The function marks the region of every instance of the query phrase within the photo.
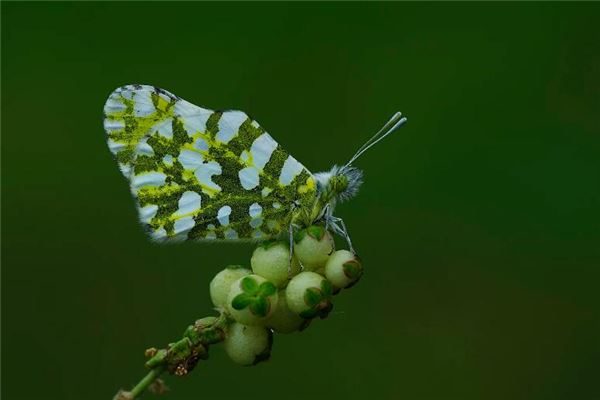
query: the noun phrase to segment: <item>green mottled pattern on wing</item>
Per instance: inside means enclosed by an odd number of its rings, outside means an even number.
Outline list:
[[[105,106],[105,127],[108,137],[108,143],[123,173],[129,180],[132,192],[137,201],[140,219],[153,239],[160,241],[219,239],[262,239],[275,237],[288,227],[294,208],[302,209],[312,206],[316,196],[315,181],[311,173],[284,150],[253,120],[240,111],[216,112],[196,106],[163,90],[149,86],[129,85],[118,89],[110,95]]]

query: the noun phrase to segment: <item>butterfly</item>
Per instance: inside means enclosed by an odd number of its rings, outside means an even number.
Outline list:
[[[243,112],[234,110],[215,111],[197,106],[163,89],[146,85],[128,85],[119,88],[110,94],[104,106],[104,124],[108,146],[128,182],[137,207],[140,222],[151,239],[157,242],[228,240],[260,240],[273,239],[289,233],[290,241],[295,230],[322,222],[346,239],[352,251],[352,244],[343,220],[333,215],[336,203],[355,197],[362,182],[362,172],[351,165],[359,156],[407,121],[398,112],[343,166],[334,165],[329,171],[313,174],[279,145],[256,121]]]

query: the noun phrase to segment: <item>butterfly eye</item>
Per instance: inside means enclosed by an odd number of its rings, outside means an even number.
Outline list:
[[[330,183],[332,190],[333,190],[337,193],[341,193],[345,191],[348,187],[348,178],[344,175],[342,173],[331,178]]]

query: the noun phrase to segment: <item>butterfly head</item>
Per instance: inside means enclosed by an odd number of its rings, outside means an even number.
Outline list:
[[[322,198],[327,202],[332,201],[345,201],[355,197],[363,181],[362,177],[363,175],[362,171],[357,168],[350,166],[339,166],[335,165],[328,171],[318,173],[314,174],[317,182],[317,189]]]

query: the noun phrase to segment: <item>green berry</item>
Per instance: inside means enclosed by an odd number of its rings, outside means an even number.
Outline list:
[[[277,287],[282,288],[289,281],[290,277],[300,272],[300,266],[296,258],[293,256],[290,271],[290,257],[289,244],[281,241],[266,242],[257,247],[253,253],[251,260],[251,266],[254,273],[261,276],[275,284]]]
[[[308,319],[318,316],[325,319],[333,307],[331,300],[333,288],[330,282],[322,276],[316,273],[307,271],[299,274],[290,281],[286,290],[286,295],[287,305],[291,311],[297,313],[300,317]]]
[[[346,288],[351,286],[359,280],[363,272],[363,268],[358,256],[347,250],[337,250],[328,260],[325,269],[325,275],[330,282],[337,288]]]
[[[308,325],[309,321],[301,317],[296,313],[290,310],[287,304],[287,302],[285,290],[281,290],[278,295],[278,301],[276,309],[266,323],[267,326],[279,333],[291,333],[303,329]]]
[[[232,323],[229,328],[224,343],[225,350],[229,357],[236,363],[247,366],[254,365],[259,362],[267,360],[270,356],[272,343],[272,335],[271,331],[263,327],[255,326],[248,326],[238,323]]]
[[[249,269],[239,266],[228,266],[217,274],[212,280],[210,284],[210,294],[212,302],[218,308],[226,308],[227,300],[232,283],[244,276],[251,274]]]
[[[335,244],[332,236],[324,227],[314,225],[297,232],[294,238],[295,244],[294,251],[299,260],[302,264],[305,270],[314,271],[325,266],[328,259],[335,249]]]
[[[234,282],[231,287],[227,301],[227,309],[233,318],[238,322],[247,325],[262,325],[273,312],[276,308],[278,299],[276,286],[273,283],[258,275],[247,275]]]

